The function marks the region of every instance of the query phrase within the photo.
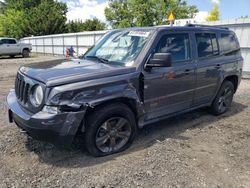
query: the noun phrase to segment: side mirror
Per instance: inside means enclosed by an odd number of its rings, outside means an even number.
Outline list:
[[[149,60],[146,65],[146,67],[150,68],[155,67],[170,67],[172,66],[172,62],[171,55],[170,53],[155,53]]]

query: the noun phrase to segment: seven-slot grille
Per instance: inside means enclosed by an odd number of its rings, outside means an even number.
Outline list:
[[[30,84],[25,82],[25,81],[24,77],[19,74],[17,74],[15,86],[15,89],[16,95],[20,102],[23,102],[21,103],[26,104],[28,101],[30,86]]]

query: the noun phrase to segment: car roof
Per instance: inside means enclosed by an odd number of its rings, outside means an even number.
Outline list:
[[[205,25],[193,24],[189,24],[185,26],[177,26],[163,25],[147,27],[136,27],[121,29],[117,29],[120,30],[138,30],[159,31],[163,30],[176,31],[197,31],[201,32],[205,31],[222,32],[227,32],[231,33],[232,32],[229,28],[221,26],[215,26]]]
[[[213,31],[221,31],[225,32],[226,31],[230,32],[229,28],[221,26],[213,26],[207,25],[191,24],[187,24],[189,25],[181,26],[156,26],[154,27],[160,29],[177,30],[182,30],[199,31],[208,31],[206,30]]]
[[[5,39],[17,40],[14,38],[10,38],[0,37],[0,40]]]

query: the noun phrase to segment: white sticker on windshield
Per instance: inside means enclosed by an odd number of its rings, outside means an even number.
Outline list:
[[[150,32],[140,31],[130,31],[128,35],[129,36],[134,36],[143,37],[147,38],[149,36]]]

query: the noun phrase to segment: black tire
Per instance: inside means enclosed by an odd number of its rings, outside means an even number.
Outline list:
[[[26,58],[30,57],[30,51],[26,49],[24,49],[22,53],[22,55],[25,59]]]
[[[10,55],[11,58],[15,58],[15,55]]]
[[[86,130],[84,138],[85,146],[88,152],[95,157],[99,157],[109,155],[123,151],[129,147],[132,143],[136,135],[137,129],[134,113],[130,109],[127,105],[120,103],[114,103],[116,104],[107,105],[102,107],[98,109],[94,112],[87,118],[86,125]],[[125,130],[118,130],[117,126],[119,127],[120,122],[127,122],[121,128]],[[117,145],[110,147],[112,141],[110,140],[115,140],[113,143]],[[125,138],[121,138],[120,135],[118,136],[122,132]],[[113,139],[112,133],[116,134],[116,138]],[[112,132],[112,130],[115,126],[116,133]],[[97,144],[100,139],[102,139],[101,144]],[[102,138],[106,137],[105,140]],[[99,135],[102,133],[102,136]],[[106,126],[106,128],[102,127]]]
[[[210,108],[210,112],[215,115],[220,115],[226,112],[227,112],[231,105],[233,99],[234,93],[234,86],[232,82],[228,81],[224,81],[215,98]]]

